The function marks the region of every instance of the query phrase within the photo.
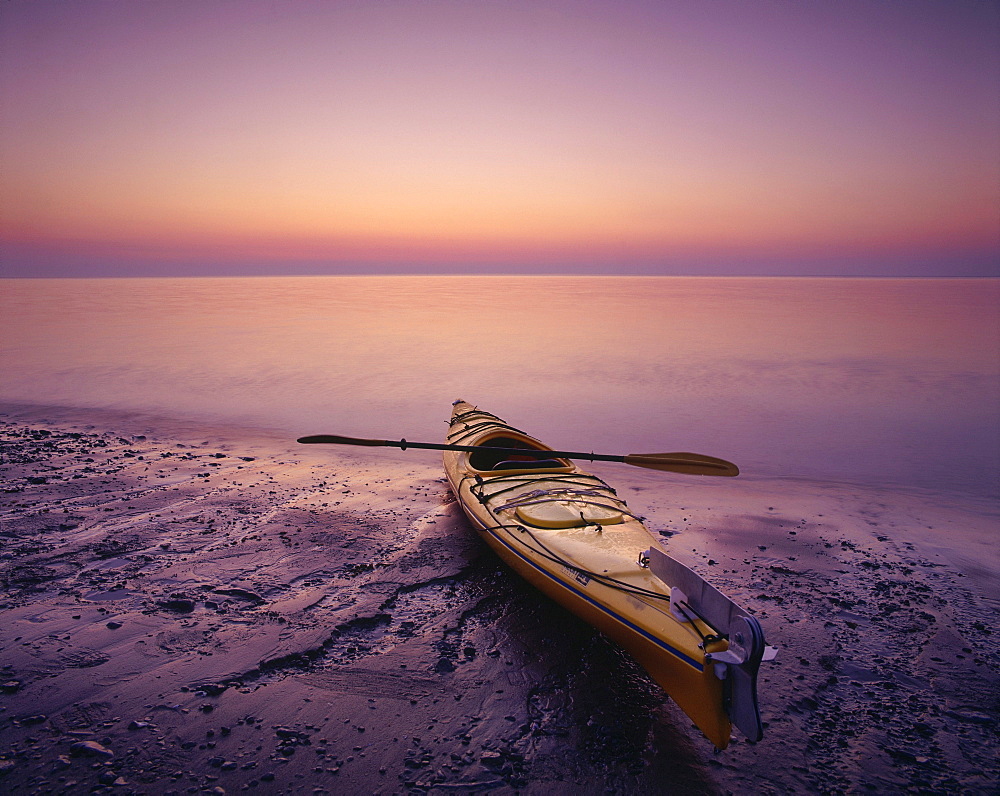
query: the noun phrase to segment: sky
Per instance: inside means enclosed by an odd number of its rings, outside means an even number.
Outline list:
[[[366,0],[5,0],[0,6],[0,276],[172,275],[354,273],[546,273],[923,276],[1000,276],[1000,2],[982,0],[605,0]]]

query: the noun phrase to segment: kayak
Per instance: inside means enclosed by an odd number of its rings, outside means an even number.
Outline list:
[[[761,740],[763,732],[757,693],[757,676],[761,661],[774,657],[758,621],[692,571],[667,555],[641,521],[602,479],[581,469],[575,462],[492,414],[463,401],[454,402],[446,443],[467,450],[444,450],[443,459],[448,482],[464,512],[485,542],[520,576],[617,643],[636,660],[718,749],[727,747],[734,726],[751,741]],[[519,451],[553,451],[549,455]]]

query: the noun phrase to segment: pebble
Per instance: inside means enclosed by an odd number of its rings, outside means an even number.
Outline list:
[[[88,740],[74,743],[70,748],[70,753],[74,755],[81,756],[101,757],[106,759],[110,759],[114,757],[114,752],[96,741]]]
[[[500,767],[503,763],[503,757],[500,753],[493,751],[486,751],[481,755],[480,759],[483,764],[488,767],[493,768]]]
[[[195,603],[193,599],[182,597],[172,597],[171,599],[159,601],[159,605],[166,609],[181,613],[189,613],[193,611],[195,607]]]
[[[201,683],[192,687],[202,695],[212,696],[216,696],[224,692],[228,687],[228,685],[216,683]]]

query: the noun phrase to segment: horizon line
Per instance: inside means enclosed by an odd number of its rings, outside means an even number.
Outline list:
[[[549,272],[513,272],[428,272],[424,273],[390,272],[300,273],[262,273],[228,274],[209,273],[195,274],[188,273],[166,274],[76,274],[70,275],[0,274],[0,280],[125,279],[262,279],[285,278],[301,279],[322,278],[360,278],[383,277],[432,278],[476,277],[489,278],[521,277],[534,278],[565,277],[569,278],[704,279],[844,279],[867,280],[874,279],[891,280],[1000,279],[1000,271],[994,274],[829,274],[732,273],[714,274],[679,273]]]

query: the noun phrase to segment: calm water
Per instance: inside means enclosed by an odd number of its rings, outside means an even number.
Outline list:
[[[460,397],[481,405],[556,446],[613,453],[691,450],[733,459],[749,474],[926,487],[959,492],[996,493],[1000,469],[1000,280],[879,280],[566,277],[293,277],[283,278],[80,280],[0,280],[0,401],[143,410],[174,416],[262,425],[298,434],[325,432],[438,441],[452,400]]]

